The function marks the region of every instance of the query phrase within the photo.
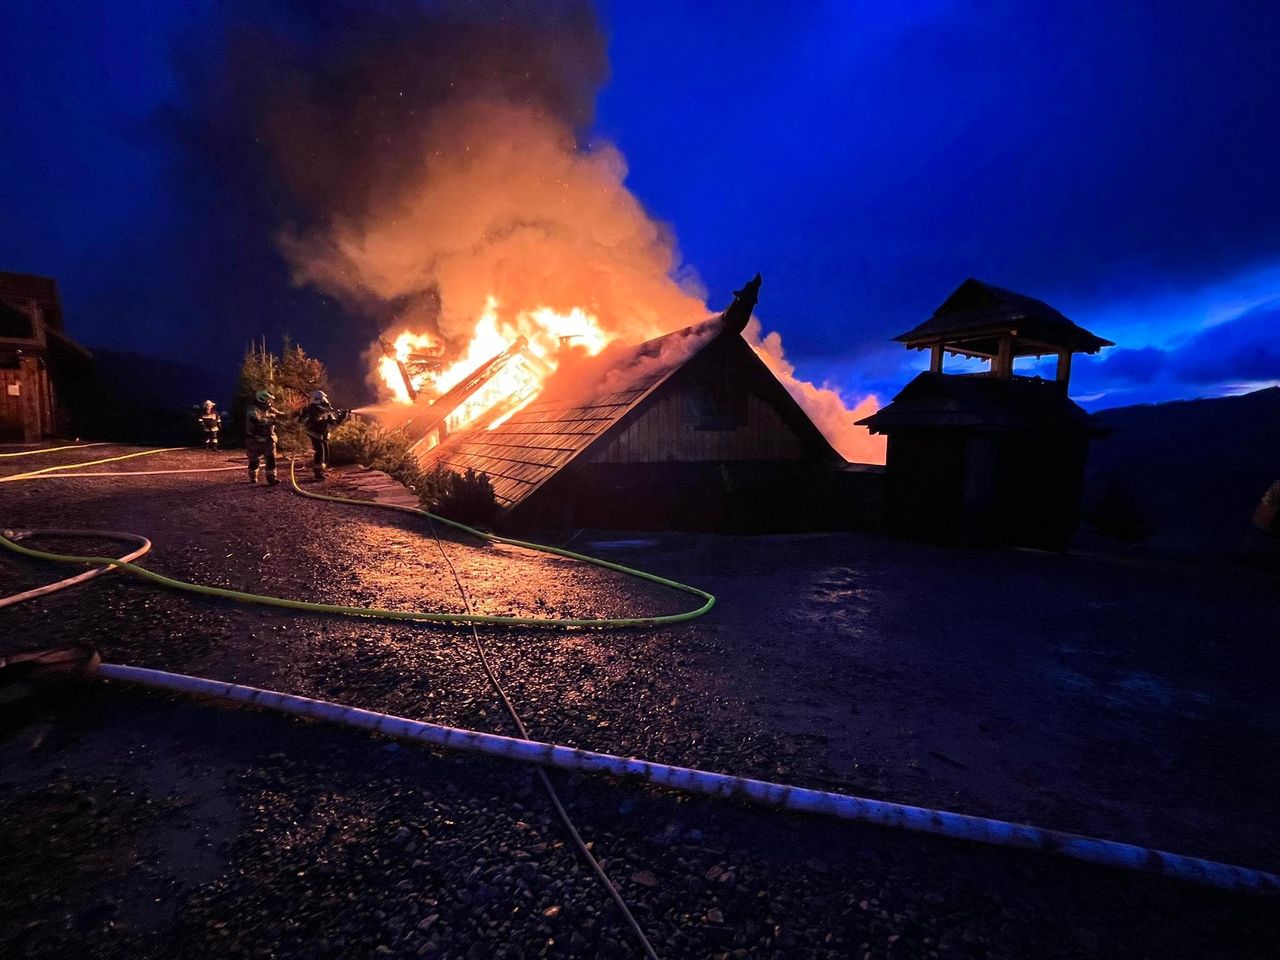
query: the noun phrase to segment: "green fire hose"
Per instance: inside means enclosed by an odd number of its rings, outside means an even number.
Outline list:
[[[397,610],[302,601],[200,584],[169,577],[133,563],[116,558],[53,553],[14,542],[12,530],[0,531],[0,545],[12,552],[36,559],[58,563],[113,567],[164,587],[242,603],[277,607],[311,613],[460,625],[477,624],[561,629],[568,627],[608,629],[657,627],[692,620],[706,614],[714,606],[715,596],[701,589],[634,568],[560,548],[494,535],[420,509],[308,492],[299,487],[291,460],[290,479],[294,492],[313,499],[393,510],[428,518],[492,543],[523,548],[567,558],[617,572],[695,596],[703,601],[697,608],[680,613],[628,618],[544,618],[457,613]],[[43,471],[0,478],[0,482],[28,479]]]

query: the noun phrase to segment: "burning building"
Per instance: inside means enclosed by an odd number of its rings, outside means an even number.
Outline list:
[[[50,278],[18,273],[0,272],[0,440],[35,441],[66,429],[73,395],[83,388],[92,372],[90,352],[66,336],[63,327],[61,306],[55,281]]]
[[[1067,391],[1073,353],[1095,353],[1112,343],[1079,326],[1043,301],[968,278],[923,323],[896,338],[910,349],[930,350],[931,370],[916,377],[886,406],[860,423],[888,437],[883,520],[891,531],[932,540],[1005,543],[1063,549],[1076,528],[1089,439],[1106,434],[1104,428],[1069,398]],[[1014,375],[1014,360],[1021,356],[1056,356],[1056,379]],[[944,374],[944,353],[989,361],[990,368],[976,373]]]
[[[723,314],[629,348],[619,349],[558,372],[544,390],[522,391],[520,369],[543,362],[527,342],[517,341],[456,382],[408,424],[425,465],[487,474],[494,488],[504,527],[580,526],[641,529],[777,529],[822,526],[832,522],[829,507],[845,461],[742,336],[757,299],[759,276],[739,291]],[[468,404],[504,377],[504,385],[482,404],[483,414],[467,414]],[[411,370],[404,371],[405,388],[413,389]]]

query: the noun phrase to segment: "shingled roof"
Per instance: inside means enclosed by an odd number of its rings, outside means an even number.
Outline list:
[[[613,369],[625,373],[628,366],[645,371],[629,381],[623,376],[609,377],[626,387],[586,398],[536,400],[493,429],[472,429],[453,435],[426,456],[430,461],[458,471],[470,468],[489,475],[500,510],[516,505],[592,444],[714,337],[720,318],[645,342]],[[676,349],[679,342],[691,337],[700,338],[689,342],[690,350]],[[646,358],[658,361],[650,366],[643,363]],[[671,357],[664,362],[663,353]]]
[[[17,301],[25,301],[32,300],[55,305],[59,302],[55,279],[36,275],[0,271],[0,300]]]
[[[1077,352],[1094,353],[1112,343],[1079,326],[1051,306],[1037,299],[984,282],[969,277],[934,312],[930,318],[909,331],[894,338],[912,348],[922,348],[937,343],[976,341],[1007,332],[1016,332],[1019,338],[1033,343],[1015,351],[1019,355],[1037,352],[1039,346],[1061,347]]]

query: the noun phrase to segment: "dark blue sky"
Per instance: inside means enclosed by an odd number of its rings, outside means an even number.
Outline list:
[[[759,314],[780,332],[800,375],[839,383],[852,395],[894,392],[921,361],[886,341],[925,317],[961,279],[973,275],[1041,297],[1120,347],[1077,368],[1074,393],[1094,405],[1221,393],[1280,380],[1280,58],[1275,54],[1280,15],[1271,3],[1082,3],[609,3],[603,8],[613,74],[599,97],[594,135],[617,142],[629,161],[629,185],[654,214],[674,227],[684,259],[700,273],[715,305],[758,268],[765,277]],[[184,265],[201,259],[202,239],[171,217],[189,157],[171,149],[161,109],[183,96],[173,68],[175,42],[198,45],[217,5],[164,0],[94,5],[20,0],[5,6],[0,82],[6,93],[0,140],[0,267],[58,276],[73,333],[87,343],[180,356],[190,348],[187,326],[217,321],[211,299],[236,296],[234,276],[220,290],[192,289]],[[262,308],[278,316],[299,304],[295,332],[304,339],[336,317],[336,309],[285,291]]]

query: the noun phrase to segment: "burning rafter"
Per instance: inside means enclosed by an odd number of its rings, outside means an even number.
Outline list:
[[[378,360],[378,374],[395,401],[424,408],[415,413],[413,432],[430,445],[462,427],[494,425],[532,400],[557,366],[561,353],[569,348],[596,356],[615,336],[604,329],[594,315],[576,307],[562,313],[544,306],[500,316],[498,300],[490,296],[459,356],[437,334],[405,330],[394,338],[379,339],[382,355]]]
[[[482,364],[432,403],[420,417],[413,419],[407,427],[416,438],[414,447],[424,444],[430,450],[451,433],[463,427],[486,427],[515,412],[535,397],[542,382],[553,368],[531,351],[527,340],[521,336],[506,350]]]
[[[418,383],[424,378],[437,374],[444,368],[445,364],[441,357],[417,352],[409,352],[401,357],[395,344],[379,336],[378,341],[382,348],[384,357],[393,362],[402,380],[407,395],[410,401],[416,401],[419,395]]]

